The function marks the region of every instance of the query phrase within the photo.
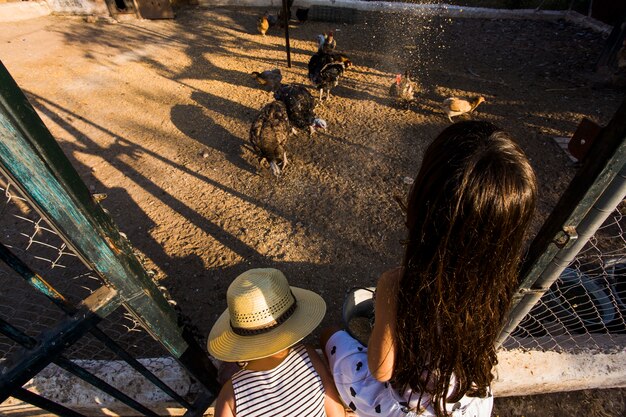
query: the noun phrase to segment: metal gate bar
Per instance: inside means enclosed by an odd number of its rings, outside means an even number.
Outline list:
[[[123,238],[110,218],[92,197],[76,171],[4,66],[0,64],[0,137],[4,138],[0,143],[0,169],[32,201],[33,205],[78,256],[105,281],[115,288],[127,309],[144,328],[170,352],[204,388],[216,393],[221,388],[217,381],[217,371],[206,354],[189,334],[178,326],[176,314],[143,268],[133,252],[130,244]]]
[[[61,368],[85,381],[91,385],[119,400],[125,404],[146,416],[159,417],[157,414],[96,376],[79,366],[75,364],[63,356],[59,355],[51,361]],[[10,329],[7,335],[27,349],[31,349],[38,344],[36,339],[25,334],[2,319],[0,319],[3,329]]]
[[[68,408],[47,399],[31,392],[23,388],[18,388],[13,394],[13,396],[21,401],[34,405],[40,408],[62,417],[87,417],[82,414],[76,412]]]
[[[615,209],[620,200],[620,195],[604,195],[613,183],[617,189],[613,188],[610,193],[622,193],[624,169],[626,162],[626,98],[611,120],[594,141],[581,167],[569,185],[532,243],[527,257],[522,267],[520,284],[517,292],[513,297],[510,313],[496,344],[500,346],[510,335],[559,275],[578,252],[601,223],[597,220],[604,215],[605,219],[610,213],[605,212]],[[589,213],[593,206],[598,203],[599,216],[595,220]],[[583,238],[577,243],[578,234],[584,234]],[[603,195],[610,200],[599,201]]]
[[[146,416],[154,417],[158,417],[160,416],[140,403],[91,373],[79,366],[75,364],[68,359],[62,356],[53,361],[55,364],[85,381],[97,388],[113,397]]]
[[[39,291],[68,315],[73,315],[79,310],[46,282],[43,278],[33,271],[7,248],[4,244],[0,243],[0,260],[2,260],[30,284],[34,288]],[[180,404],[186,408],[193,408],[190,404],[158,378],[151,372],[96,326],[95,326],[88,331],[112,351],[142,375]]]
[[[117,295],[116,291],[106,287],[101,287],[83,301],[79,310],[75,315],[62,322],[46,337],[38,341],[37,345],[25,352],[18,352],[8,359],[9,365],[0,378],[0,403],[12,395],[13,391],[22,386],[58,357],[65,348],[78,340],[92,327],[112,311],[119,307],[121,301]],[[2,320],[4,330],[12,326]],[[24,337],[14,333],[16,329],[11,329],[11,333],[19,338]]]
[[[0,332],[12,340],[16,342],[22,346],[27,349],[31,349],[35,347],[37,343],[36,339],[29,337],[31,336],[26,335],[18,329],[9,323],[4,320],[5,319],[0,318]]]

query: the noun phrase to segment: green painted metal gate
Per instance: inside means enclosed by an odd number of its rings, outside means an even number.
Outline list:
[[[181,324],[176,312],[140,263],[131,246],[98,202],[98,195],[93,197],[48,130],[4,66],[0,64],[0,186],[7,202],[17,202],[17,209],[1,208],[2,220],[15,219],[26,221],[33,229],[32,234],[20,233],[28,238],[28,248],[33,244],[52,249],[59,255],[46,260],[52,265],[45,273],[36,272],[26,261],[30,255],[22,248],[6,243],[4,235],[0,244],[0,258],[4,263],[0,275],[4,296],[20,285],[28,284],[33,293],[20,298],[39,297],[57,308],[62,313],[56,318],[48,317],[50,325],[43,329],[27,328],[29,323],[16,312],[0,320],[2,338],[15,344],[0,361],[0,403],[13,397],[61,416],[78,416],[82,414],[24,388],[24,384],[52,363],[118,400],[142,415],[155,417],[157,413],[110,384],[69,359],[63,354],[88,335],[97,340],[116,358],[124,361],[166,395],[186,409],[189,416],[203,414],[219,389],[215,368],[199,344]],[[158,378],[120,343],[102,329],[101,323],[121,310],[147,332],[187,371],[201,388],[195,398],[185,398]],[[60,281],[88,277],[98,285],[87,290],[88,294],[73,301],[48,280],[47,274],[60,276]],[[61,265],[61,258],[83,265],[87,272],[70,274],[67,265]],[[49,234],[60,240],[56,245],[50,243]]]

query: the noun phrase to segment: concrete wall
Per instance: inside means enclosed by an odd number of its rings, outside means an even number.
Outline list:
[[[108,9],[104,0],[46,0],[52,12],[62,14],[91,15],[109,15]]]
[[[109,11],[104,0],[45,0],[40,1],[18,1],[14,2],[0,3],[0,22],[15,22],[45,16],[53,13],[58,14],[87,15],[106,16],[110,15]]]
[[[516,349],[499,352],[499,364],[496,369],[497,378],[492,387],[494,396],[500,397],[539,394],[595,388],[607,388],[626,387],[626,351],[620,350],[610,353],[592,352],[573,354]],[[118,415],[127,417],[138,414],[122,406],[111,397],[95,389],[52,365],[24,386],[30,390],[65,405],[88,416]],[[168,397],[123,362],[117,361],[75,361],[80,365],[123,391],[149,408],[157,410],[164,415],[181,415],[186,411],[177,404],[170,401]],[[195,396],[198,390],[185,370],[171,358],[155,358],[139,360],[149,369],[182,396],[191,394]],[[0,405],[0,415],[20,417],[33,415],[36,409],[15,399],[9,399]],[[210,408],[206,414],[213,414]]]
[[[22,1],[16,2],[0,3],[0,22],[9,22],[20,21],[38,17],[45,16],[51,13],[51,9],[45,1]]]

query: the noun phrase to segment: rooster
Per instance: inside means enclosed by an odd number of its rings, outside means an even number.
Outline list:
[[[452,117],[464,114],[473,112],[476,108],[479,105],[485,101],[485,97],[480,96],[470,101],[472,102],[454,97],[447,98],[443,102],[443,108],[450,121],[453,122]]]
[[[350,67],[352,63],[346,55],[339,53],[326,51],[324,45],[327,39],[326,35],[318,35],[318,51],[310,59],[308,65],[308,73],[309,79],[316,87],[320,92],[320,102],[323,98],[325,89],[327,93],[327,101],[330,97],[330,93],[332,88],[338,85],[339,80],[343,75],[346,69]]]
[[[254,79],[268,91],[275,91],[281,86],[282,76],[280,69],[273,69],[271,70],[267,70],[260,72],[254,71],[251,73]]]
[[[404,79],[401,74],[397,74],[395,81],[391,86],[389,91],[389,95],[394,98],[397,103],[402,104],[408,107],[414,99],[414,82],[410,79],[408,70],[407,72],[406,70]]]
[[[336,46],[336,41],[334,37],[334,35],[332,31],[328,32],[330,33],[325,33],[323,34],[324,38],[324,42],[322,44],[322,50],[326,52],[331,52],[335,50]]]
[[[285,168],[287,164],[287,156],[284,147],[290,131],[287,109],[284,103],[280,101],[275,101],[263,107],[252,124],[250,129],[249,138],[252,146],[255,152],[258,156],[259,162],[266,160],[269,164],[271,172],[274,176],[278,177]]]
[[[309,138],[316,130],[326,130],[327,124],[325,120],[317,118],[314,113],[315,101],[310,92],[304,86],[288,85],[282,85],[274,92],[274,98],[284,103],[286,107],[290,123],[294,125],[297,129],[307,130]]]

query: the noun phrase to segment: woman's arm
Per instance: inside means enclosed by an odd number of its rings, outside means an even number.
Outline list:
[[[215,405],[215,410],[214,417],[235,417],[235,404],[234,393],[232,383],[229,379],[223,386],[216,400]]]
[[[394,269],[384,272],[379,279],[376,290],[375,297],[375,321],[373,329],[368,342],[368,366],[371,373],[376,379],[382,382],[388,381],[392,378],[395,356],[395,343],[397,296],[401,274],[401,268],[399,267]]]
[[[306,348],[312,363],[316,371],[320,375],[325,391],[325,402],[324,402],[326,414],[329,417],[344,417],[351,414],[347,413],[345,408],[340,399],[332,377],[326,365],[320,357],[315,349],[307,345]]]

